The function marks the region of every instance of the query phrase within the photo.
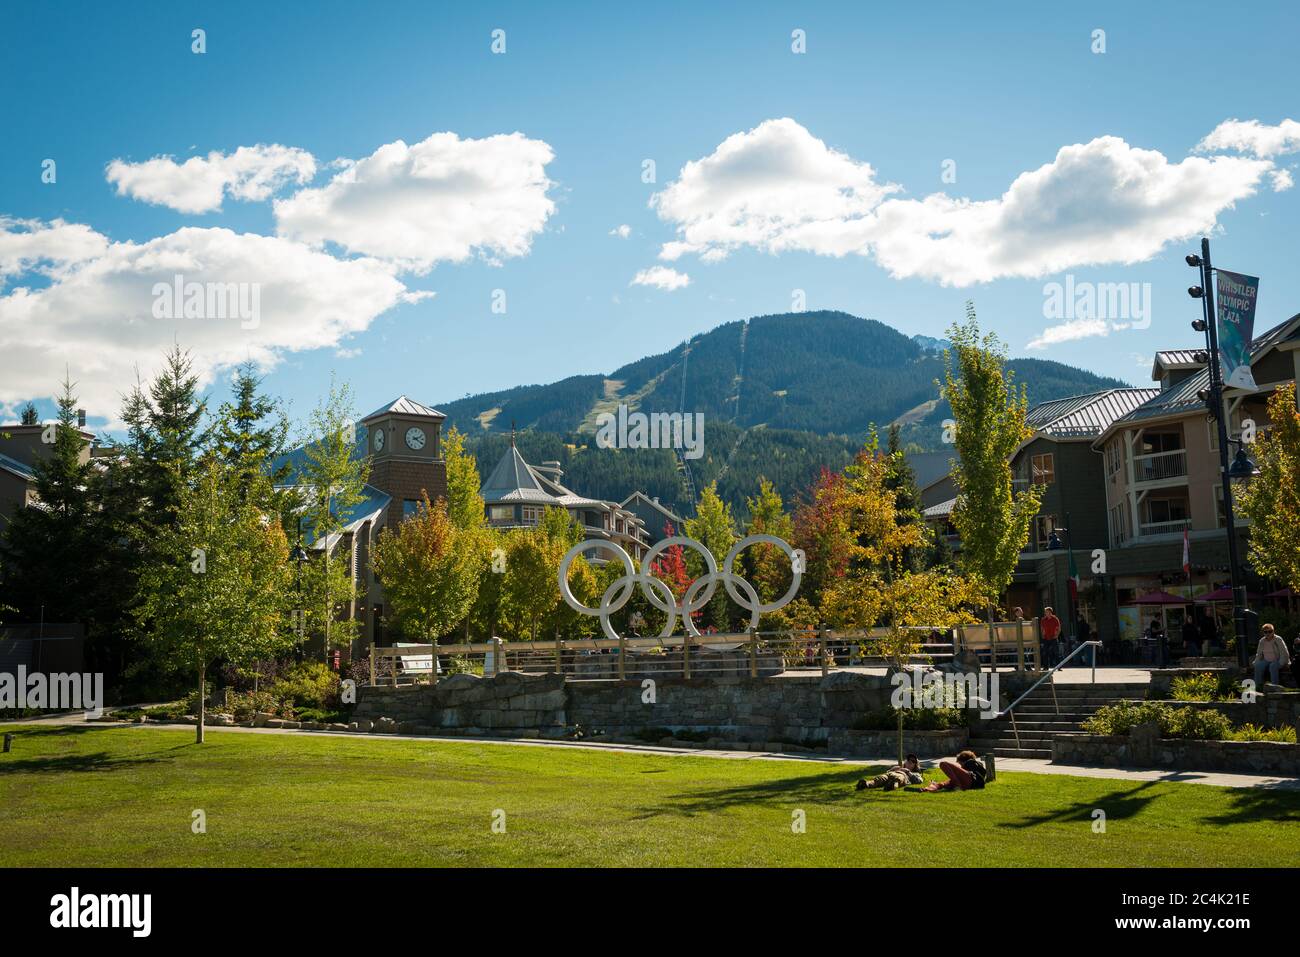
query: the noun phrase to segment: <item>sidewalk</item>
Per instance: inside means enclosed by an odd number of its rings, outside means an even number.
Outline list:
[[[896,754],[872,758],[847,758],[823,755],[621,744],[605,744],[588,741],[565,741],[518,738],[385,734],[360,734],[353,732],[305,731],[296,729],[223,727],[209,726],[206,730],[208,735],[229,733],[330,736],[353,739],[414,741],[509,746],[563,748],[678,757],[701,757],[726,760],[796,761],[849,766],[874,766],[895,764]],[[1057,765],[1045,759],[999,758],[996,765],[998,771],[1005,771],[1122,780],[1201,784],[1223,787],[1300,790],[1300,779],[1274,776],[1161,769],[1136,769],[1094,766]],[[54,719],[28,719],[14,724],[76,725],[86,723],[98,728],[193,730],[193,725],[87,723],[79,712]],[[937,767],[938,758],[921,762],[925,768]]]

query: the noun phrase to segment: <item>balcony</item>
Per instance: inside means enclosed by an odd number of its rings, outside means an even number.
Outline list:
[[[1186,449],[1134,456],[1134,483],[1154,482],[1180,478],[1187,475]]]
[[[1190,518],[1181,520],[1147,523],[1143,523],[1138,527],[1141,538],[1164,535],[1180,534],[1186,529],[1190,529],[1192,525]]]

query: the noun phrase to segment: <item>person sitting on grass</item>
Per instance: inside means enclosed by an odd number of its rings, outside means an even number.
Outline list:
[[[912,785],[917,785],[923,783],[923,778],[919,769],[919,760],[917,755],[908,753],[903,764],[894,767],[870,780],[860,779],[856,786],[856,790],[876,789],[890,791]]]
[[[987,767],[971,750],[964,750],[952,761],[945,760],[940,762],[939,766],[948,780],[941,782],[932,782],[922,789],[928,792],[952,790],[984,789],[987,778]]]

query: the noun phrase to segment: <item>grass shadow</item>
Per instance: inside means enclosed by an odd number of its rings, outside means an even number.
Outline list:
[[[1145,795],[1141,793],[1161,782],[1152,781],[1143,783],[1126,791],[1113,793],[1095,799],[1078,801],[1066,806],[1023,818],[1018,821],[1002,822],[997,826],[1014,829],[1024,829],[1051,823],[1086,821],[1092,820],[1093,812],[1099,809],[1105,813],[1107,820],[1122,820],[1134,817],[1148,808],[1159,795]]]
[[[111,771],[123,768],[158,763],[158,758],[126,758],[114,757],[105,751],[83,754],[13,759],[12,755],[0,755],[0,775],[19,773],[52,773],[98,771]]]
[[[857,780],[865,776],[869,778],[888,766],[882,765],[877,769],[860,767],[814,775],[778,779],[734,787],[700,791],[674,797],[666,804],[640,810],[633,820],[646,820],[667,815],[691,817],[736,807],[750,807],[758,801],[815,801],[821,805],[842,803],[863,797],[853,788]]]
[[[1209,824],[1226,825],[1252,822],[1269,823],[1300,823],[1300,792],[1293,783],[1277,783],[1249,788],[1233,789],[1229,798],[1229,809],[1223,813],[1206,816],[1200,819]]]

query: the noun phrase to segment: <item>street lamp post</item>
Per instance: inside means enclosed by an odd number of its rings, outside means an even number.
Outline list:
[[[297,518],[297,542],[290,552],[289,559],[295,563],[295,596],[297,607],[295,611],[295,625],[300,642],[305,634],[305,611],[302,607],[301,578],[302,568],[309,560],[309,556],[303,546],[303,519],[301,515]]]
[[[1229,463],[1229,437],[1223,402],[1224,386],[1220,361],[1215,310],[1212,304],[1214,293],[1214,279],[1208,238],[1201,238],[1201,256],[1188,255],[1185,260],[1189,266],[1201,269],[1201,285],[1188,288],[1189,296],[1203,300],[1203,318],[1191,324],[1195,330],[1204,332],[1207,338],[1208,365],[1210,378],[1209,388],[1201,394],[1212,417],[1216,419],[1233,604],[1234,632],[1236,641],[1238,664],[1244,668],[1247,663],[1247,645],[1246,624],[1248,616],[1246,592],[1241,569],[1233,502],[1232,483],[1235,467],[1239,474],[1243,466]],[[1243,447],[1237,457],[1248,463]]]
[[[1061,550],[1063,544],[1058,533],[1065,532],[1064,548],[1067,553],[1067,575],[1066,602],[1068,633],[1071,645],[1077,638],[1075,618],[1074,600],[1071,591],[1072,577],[1069,577],[1069,571],[1073,558],[1072,538],[1070,528],[1072,524],[1069,513],[1066,513],[1065,518],[1067,524],[1065,528],[1054,528],[1049,538],[1049,550]]]

